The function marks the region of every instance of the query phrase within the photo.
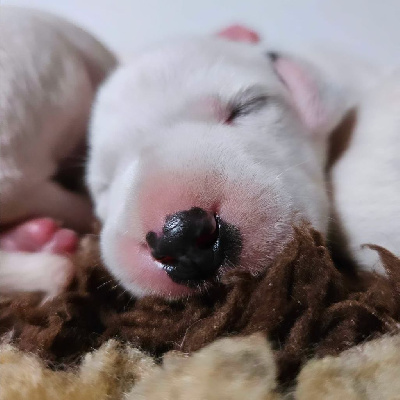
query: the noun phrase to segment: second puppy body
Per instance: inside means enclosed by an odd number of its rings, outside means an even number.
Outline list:
[[[64,254],[72,250],[78,239],[72,231],[59,228],[57,220],[65,227],[80,231],[88,230],[92,219],[91,205],[88,199],[70,191],[55,182],[54,178],[63,160],[72,156],[79,145],[85,142],[88,121],[94,95],[98,86],[116,64],[115,58],[107,49],[88,33],[58,17],[43,12],[27,9],[2,6],[0,14],[0,65],[1,87],[0,120],[0,241],[0,291],[37,290],[55,294],[65,286],[73,274],[71,262],[61,254],[48,254],[48,252]],[[7,226],[21,224],[10,230]]]

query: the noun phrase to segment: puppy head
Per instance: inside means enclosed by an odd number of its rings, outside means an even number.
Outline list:
[[[96,206],[97,214],[102,221],[101,246],[104,261],[124,286],[136,295],[155,294],[171,298],[188,295],[211,284],[228,268],[243,268],[257,274],[266,269],[291,238],[293,224],[303,219],[310,221],[318,230],[325,231],[328,217],[328,206],[323,177],[323,149],[327,133],[339,118],[334,96],[326,88],[315,69],[303,62],[284,56],[267,56],[254,47],[213,37],[187,40],[150,51],[129,64],[120,67],[100,91],[95,105],[91,127],[88,181]]]

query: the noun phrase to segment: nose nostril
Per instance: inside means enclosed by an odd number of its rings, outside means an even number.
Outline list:
[[[215,226],[212,231],[208,233],[204,233],[197,237],[196,241],[195,242],[196,246],[200,249],[206,249],[213,246],[216,242],[218,240],[219,234],[219,219],[217,215],[214,215],[215,222]]]
[[[150,248],[154,248],[157,244],[157,236],[155,232],[151,231],[146,234],[146,241]]]
[[[162,256],[164,257],[157,258],[155,259],[163,264],[168,265],[172,265],[176,264],[177,260],[173,257],[169,256]]]

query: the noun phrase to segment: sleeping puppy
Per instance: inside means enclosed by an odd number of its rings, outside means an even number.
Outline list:
[[[54,295],[67,284],[73,273],[71,262],[61,254],[72,252],[78,240],[73,230],[58,227],[60,222],[67,228],[82,231],[89,229],[92,214],[89,200],[62,187],[54,179],[63,160],[73,155],[77,148],[84,143],[91,106],[96,88],[115,65],[115,57],[89,34],[77,27],[57,17],[38,11],[16,8],[2,7],[0,14],[0,65],[1,83],[0,130],[0,293],[24,290],[40,290]]]
[[[358,67],[343,74],[343,65],[338,63],[334,68],[325,57],[309,59],[277,54],[263,54],[260,49],[247,43],[233,43],[221,37],[187,39],[159,47],[120,67],[100,90],[95,104],[90,133],[90,149],[87,179],[95,204],[97,215],[103,223],[101,235],[101,250],[106,265],[129,291],[138,296],[153,294],[176,299],[208,288],[228,267],[249,270],[255,275],[267,268],[292,238],[293,226],[306,219],[323,234],[327,233],[330,209],[324,174],[328,135],[353,105],[371,75]],[[254,37],[241,29],[234,38],[254,42]],[[223,32],[221,36],[232,36],[232,30]]]

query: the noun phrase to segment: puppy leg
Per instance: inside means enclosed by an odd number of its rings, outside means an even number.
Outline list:
[[[71,261],[66,257],[59,255],[47,253],[33,253],[0,251],[0,293],[29,292],[37,291],[44,292],[48,299],[60,293],[70,282],[74,274],[74,267]]]
[[[92,219],[92,208],[89,199],[79,194],[69,191],[53,181],[48,181],[36,187],[29,201],[31,215],[43,216],[52,218],[63,223],[64,226],[82,232],[86,232],[90,230]]]
[[[93,211],[89,198],[77,193],[67,190],[56,182],[46,181],[28,190],[22,190],[15,195],[16,201],[8,202],[3,198],[0,210],[0,220],[2,225],[14,224],[16,221],[25,220],[34,217],[48,217],[60,222],[65,227],[81,232],[88,232],[91,227]]]

